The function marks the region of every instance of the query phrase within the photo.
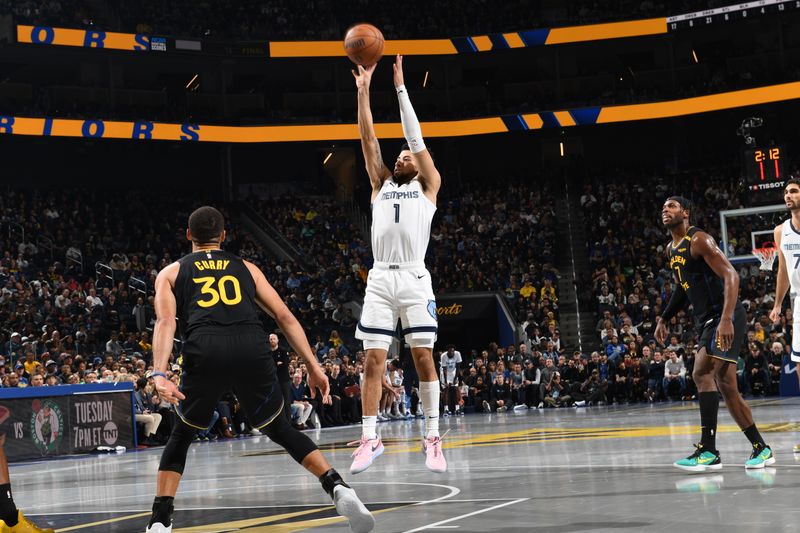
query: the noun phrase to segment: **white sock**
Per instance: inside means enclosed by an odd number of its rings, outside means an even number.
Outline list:
[[[439,437],[439,407],[440,391],[439,380],[429,382],[420,382],[420,387],[419,391],[425,417],[426,429],[426,438],[435,437]]]
[[[377,438],[376,426],[377,426],[377,416],[362,416],[362,436],[366,436],[370,440]]]

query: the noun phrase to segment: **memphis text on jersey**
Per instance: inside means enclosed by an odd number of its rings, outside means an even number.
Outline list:
[[[381,194],[380,200],[391,200],[414,199],[419,199],[419,190],[414,190],[412,191],[407,191],[403,192],[399,191],[387,191]]]

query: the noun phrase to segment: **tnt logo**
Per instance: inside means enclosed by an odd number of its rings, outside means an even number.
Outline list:
[[[102,437],[105,443],[110,446],[116,444],[119,436],[119,432],[116,424],[112,421],[108,421],[105,425],[102,431]]]

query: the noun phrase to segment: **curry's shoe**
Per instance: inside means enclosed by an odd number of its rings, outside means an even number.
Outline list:
[[[793,448],[793,452],[797,454],[800,454],[800,444],[795,444]]]
[[[746,469],[761,469],[773,465],[776,461],[770,446],[755,446],[749,460],[745,464]]]
[[[21,511],[18,510],[17,524],[13,526],[7,525],[5,521],[0,520],[0,533],[54,533],[54,530],[50,528],[43,528],[39,527],[24,516]]]
[[[703,472],[711,470],[718,470],[722,469],[722,464],[719,452],[707,450],[700,445],[695,445],[696,449],[694,453],[689,456],[674,463],[676,467],[689,472]]]

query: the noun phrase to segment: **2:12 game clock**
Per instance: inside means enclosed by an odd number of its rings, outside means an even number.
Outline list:
[[[786,165],[786,152],[781,145],[758,147],[744,152],[744,173],[747,187],[751,192],[764,191],[782,188],[787,177],[784,172]]]

